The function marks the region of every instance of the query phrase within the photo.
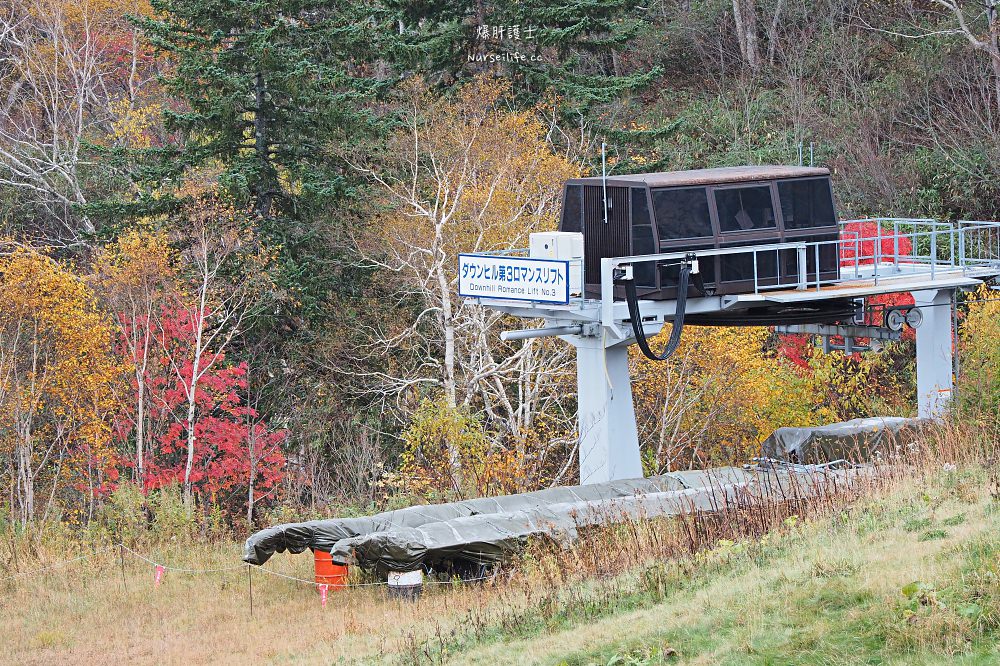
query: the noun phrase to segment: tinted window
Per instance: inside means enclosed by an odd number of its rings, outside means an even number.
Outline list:
[[[778,190],[785,229],[800,229],[835,225],[835,216],[829,180],[824,178],[778,182]]]
[[[652,196],[659,237],[661,241],[677,239],[713,236],[706,189],[702,188],[670,188],[652,190]]]
[[[838,242],[838,237],[836,233],[821,233],[823,234],[795,237],[794,241],[809,243],[806,253],[807,280],[816,280],[816,268],[817,246],[819,249],[818,253],[821,273],[820,278],[825,280],[834,279],[837,275],[839,259]],[[782,282],[788,284],[798,282],[798,254],[796,250],[782,250]]]
[[[679,264],[671,262],[659,267],[660,273],[660,286],[664,289],[678,286],[680,269]],[[699,265],[703,283],[708,287],[714,287],[716,280],[716,274],[715,270],[717,258],[713,255],[700,258]],[[706,242],[694,242],[684,247],[693,250],[714,248],[714,238]]]
[[[582,231],[582,186],[578,185],[567,185],[565,193],[565,198],[563,216],[560,226],[560,231],[571,232],[578,232]]]
[[[655,254],[655,249],[651,226],[638,226],[633,228],[632,249],[632,255],[636,256],[640,255]],[[651,263],[646,265],[653,266]]]
[[[715,198],[718,211],[720,228],[722,232],[733,232],[772,228],[776,226],[770,188],[766,186],[748,187],[715,190]]]
[[[631,188],[632,222],[633,226],[647,225],[651,224],[645,190],[640,188]]]
[[[757,284],[772,284],[778,273],[778,253],[774,251],[759,251],[755,253],[751,252],[720,255],[721,277],[723,282],[744,281],[753,281],[755,277],[755,262]],[[745,243],[725,245],[729,247],[750,246],[759,244],[759,241]]]
[[[807,269],[808,279],[816,280],[816,246],[819,250],[820,273],[825,274],[838,270],[839,256],[837,243],[828,241],[836,240],[827,235],[821,235],[795,239],[811,243],[817,243],[818,245],[810,245],[807,251]],[[827,275],[821,275],[820,278],[831,279]]]
[[[645,188],[631,188],[632,255],[654,254],[656,250],[647,201]],[[655,286],[655,266],[651,261],[635,265],[635,277],[637,285],[651,287]]]

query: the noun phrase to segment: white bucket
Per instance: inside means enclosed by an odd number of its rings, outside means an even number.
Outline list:
[[[390,598],[397,598],[409,600],[414,600],[420,596],[422,588],[423,578],[423,571],[419,570],[400,572],[390,571],[387,576],[388,588]]]

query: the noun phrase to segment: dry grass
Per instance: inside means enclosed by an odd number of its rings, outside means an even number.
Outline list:
[[[307,585],[253,571],[253,618],[250,614],[247,570],[192,575],[167,571],[159,588],[153,586],[154,567],[127,559],[124,590],[116,551],[94,564],[74,565],[36,577],[0,585],[0,660],[32,665],[68,660],[77,663],[245,663],[262,660],[326,663],[366,655],[374,657],[400,649],[408,632],[436,630],[436,618],[462,613],[484,602],[481,589],[458,585],[430,587],[418,605],[388,600],[383,587],[361,587],[341,592],[331,592],[326,610],[321,608],[317,593]],[[166,552],[160,557],[174,566],[203,569],[231,566],[240,559],[238,544],[195,552]],[[277,555],[267,568],[306,579],[312,575],[309,553],[298,556]]]
[[[900,588],[913,581],[946,580],[962,557],[947,557],[974,541],[997,519],[989,510],[996,474],[963,477],[961,470],[992,468],[994,433],[951,426],[907,453],[908,466],[890,459],[879,475],[852,486],[841,485],[810,496],[791,494],[782,501],[760,502],[745,496],[738,505],[712,514],[627,524],[589,532],[571,550],[538,543],[490,584],[429,585],[417,604],[389,600],[379,585],[332,593],[324,610],[311,586],[253,572],[254,617],[250,616],[247,570],[192,575],[167,571],[161,587],[153,589],[153,566],[128,558],[123,587],[117,552],[34,576],[12,580],[0,578],[0,660],[12,663],[246,663],[263,661],[307,663],[370,662],[419,663],[606,663],[624,654],[635,665],[673,660],[671,644],[691,663],[746,663],[765,653],[778,661],[797,650],[820,656],[814,663],[836,663],[824,649],[824,635],[838,631],[888,655],[960,654],[984,632],[983,622],[918,601],[912,616],[900,616]],[[201,569],[232,566],[240,560],[239,543],[161,546],[145,553],[174,566]],[[310,556],[276,555],[267,568],[302,578],[312,577]],[[875,626],[895,628],[880,638],[865,635],[864,613]],[[833,621],[823,610],[840,603],[844,611]],[[942,472],[943,463],[958,464],[960,472]],[[47,550],[38,566],[59,555]]]

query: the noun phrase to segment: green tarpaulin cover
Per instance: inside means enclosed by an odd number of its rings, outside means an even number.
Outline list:
[[[785,427],[777,429],[761,445],[761,457],[806,464],[817,464],[840,460],[859,462],[874,460],[884,455],[893,453],[892,447],[905,446],[919,436],[921,429],[929,423],[926,419],[895,417],[875,417],[858,419],[814,427]]]
[[[408,571],[420,568],[440,568],[453,565],[480,566],[500,561],[521,550],[528,539],[539,536],[570,543],[583,528],[631,520],[668,516],[693,511],[710,511],[722,508],[739,496],[742,502],[768,497],[788,498],[805,496],[827,482],[840,482],[857,474],[858,470],[826,470],[793,468],[748,470],[732,468],[677,473],[648,478],[582,486],[555,488],[524,494],[410,508],[369,517],[314,521],[275,526],[252,535],[246,544],[244,561],[261,565],[276,552],[301,552],[307,548],[330,552],[334,561],[387,571]]]
[[[676,490],[690,487],[682,474],[669,474],[643,479],[621,480],[600,484],[557,487],[526,493],[489,498],[482,498],[435,505],[422,505],[381,513],[367,517],[320,520],[280,525],[255,533],[246,542],[244,561],[259,565],[263,564],[276,552],[301,553],[307,548],[331,552],[335,544],[342,539],[383,531],[395,527],[415,528],[430,523],[477,515],[511,512],[544,505],[629,496],[637,493]]]

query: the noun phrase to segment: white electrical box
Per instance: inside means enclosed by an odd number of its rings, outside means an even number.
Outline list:
[[[570,297],[578,297],[582,295],[583,280],[584,241],[582,233],[574,232],[542,232],[530,234],[529,245],[529,257],[539,259],[569,260],[570,292]]]

